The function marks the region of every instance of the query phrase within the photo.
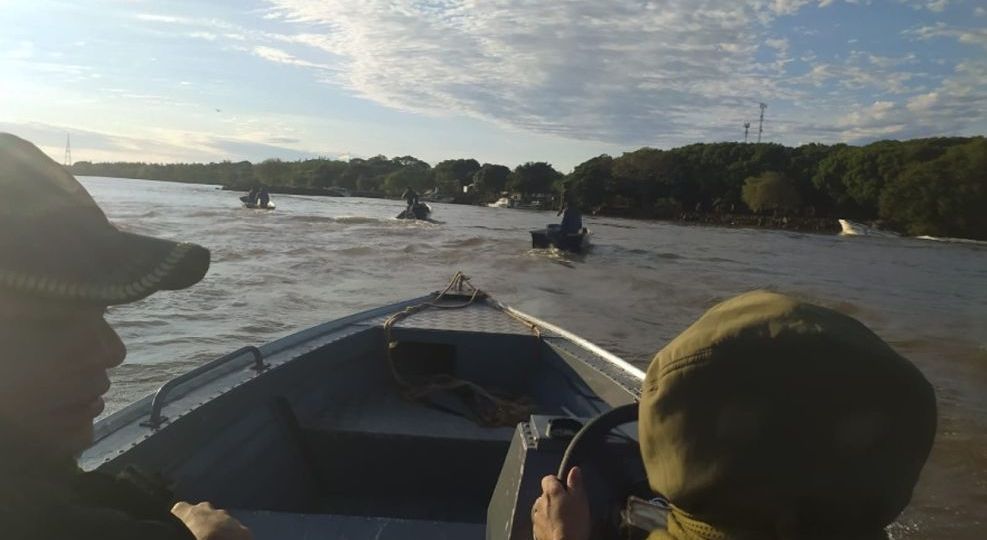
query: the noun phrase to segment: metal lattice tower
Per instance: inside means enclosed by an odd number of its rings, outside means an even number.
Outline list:
[[[767,107],[767,105],[763,102],[759,104],[760,108],[760,115],[758,132],[757,143],[761,143],[762,134],[763,132],[763,128],[764,112]]]
[[[66,144],[63,165],[66,167],[70,167],[72,164],[72,160],[70,142],[70,136],[68,133],[66,136]]]
[[[744,138],[745,136],[744,141],[746,144],[748,141],[749,128],[751,124],[750,122],[746,122],[743,124],[745,129]]]

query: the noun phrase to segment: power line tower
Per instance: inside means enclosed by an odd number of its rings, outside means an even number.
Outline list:
[[[761,139],[763,131],[764,110],[768,107],[764,102],[759,103],[760,109],[760,115],[758,133],[757,142],[761,144]]]
[[[748,122],[743,123],[745,131],[744,136],[745,137],[744,142],[747,143],[748,141],[749,128],[751,124],[748,120]]]
[[[66,143],[63,166],[70,167],[72,164],[71,150],[70,143],[70,136],[68,133],[66,136]]]

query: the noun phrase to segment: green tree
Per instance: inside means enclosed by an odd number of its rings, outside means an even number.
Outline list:
[[[477,192],[486,195],[495,195],[504,191],[511,171],[507,166],[485,163],[473,176],[472,184]]]
[[[528,162],[515,168],[508,180],[507,186],[510,191],[525,194],[549,194],[556,191],[556,183],[564,177],[549,164],[545,162]]]
[[[633,202],[641,211],[644,216],[655,216],[655,201],[659,199],[672,199],[678,201],[689,199],[693,189],[685,170],[685,161],[681,154],[649,148],[643,148],[633,152],[625,153],[619,158],[614,159],[612,173],[613,173],[616,193]],[[662,208],[669,206],[663,203]]]
[[[383,178],[374,176],[368,176],[364,177],[360,177],[357,181],[355,186],[359,191],[376,192],[380,192],[383,187]]]
[[[798,209],[801,203],[801,197],[793,183],[778,172],[769,171],[755,177],[750,177],[745,180],[742,190],[743,202],[752,210],[759,213],[767,210],[776,211],[793,211]]]
[[[268,159],[263,161],[255,166],[255,173],[258,180],[263,183],[270,186],[277,185],[283,185],[288,175],[289,169],[289,165],[279,159]]]
[[[786,176],[791,179],[798,189],[805,205],[811,206],[814,212],[827,212],[833,208],[834,202],[827,193],[817,188],[813,181],[818,171],[820,163],[846,145],[837,145],[831,146],[814,143],[810,143],[793,149],[790,154],[788,166],[784,169]]]
[[[566,179],[566,192],[568,196],[573,198],[577,205],[585,210],[601,207],[606,203],[609,197],[615,190],[614,178],[612,172],[614,160],[608,155],[602,155],[578,165]]]
[[[481,168],[478,162],[474,159],[453,159],[440,162],[432,169],[435,188],[440,192],[446,194],[457,194],[462,193],[462,186],[470,184],[476,172]]]
[[[309,185],[313,187],[322,187],[339,186],[341,181],[341,177],[348,167],[348,163],[342,161],[328,160],[320,160],[313,169],[311,175]]]
[[[902,230],[917,234],[983,237],[983,189],[984,137],[965,138],[955,137],[876,142],[862,147],[810,144],[791,149],[778,145],[729,143],[695,144],[669,150],[642,148],[611,159],[602,155],[582,163],[565,180],[582,204],[622,216],[675,217],[684,209],[731,211],[750,196],[752,204],[764,210],[792,208],[794,197],[755,180],[772,170],[794,187],[803,205],[813,208],[817,217],[883,218]],[[470,159],[446,160],[433,169],[413,156],[379,157],[341,161],[320,159],[286,162],[271,159],[255,165],[247,161],[214,163],[76,162],[70,169],[73,174],[223,184],[243,188],[258,180],[273,186],[322,187],[332,185],[376,191],[410,184],[424,191],[438,180],[444,192],[458,192],[462,185],[474,183],[485,192],[496,193],[506,188],[526,194],[556,192],[562,176],[546,163],[526,163],[508,174],[506,167],[486,164],[482,167]],[[427,171],[428,182],[422,181],[422,170]]]
[[[987,240],[987,140],[979,136],[965,144],[951,147],[942,155],[934,160],[914,164],[885,186],[880,199],[880,216],[908,234],[971,238]]]
[[[429,174],[429,168],[427,164],[420,164],[405,166],[398,170],[391,173],[385,177],[383,185],[385,191],[392,195],[399,195],[409,186],[419,193],[429,190],[432,186],[432,180]]]

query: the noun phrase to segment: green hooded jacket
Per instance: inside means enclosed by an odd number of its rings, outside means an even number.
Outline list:
[[[884,529],[905,508],[930,451],[936,430],[936,404],[933,388],[918,369],[857,320],[835,311],[764,290],[741,295],[715,306],[658,353],[649,368],[641,392],[639,431],[642,453],[652,490],[667,496],[672,506],[666,530],[654,532],[651,540],[736,540],[873,539],[885,537]]]

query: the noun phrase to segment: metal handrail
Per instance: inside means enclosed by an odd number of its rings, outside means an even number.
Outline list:
[[[176,387],[220,366],[240,357],[246,353],[254,355],[254,364],[251,369],[258,372],[266,370],[269,366],[264,363],[263,353],[256,346],[245,346],[233,352],[213,360],[175,378],[162,385],[155,394],[151,404],[150,419],[139,425],[156,430],[169,419],[161,415],[167,395]]]

